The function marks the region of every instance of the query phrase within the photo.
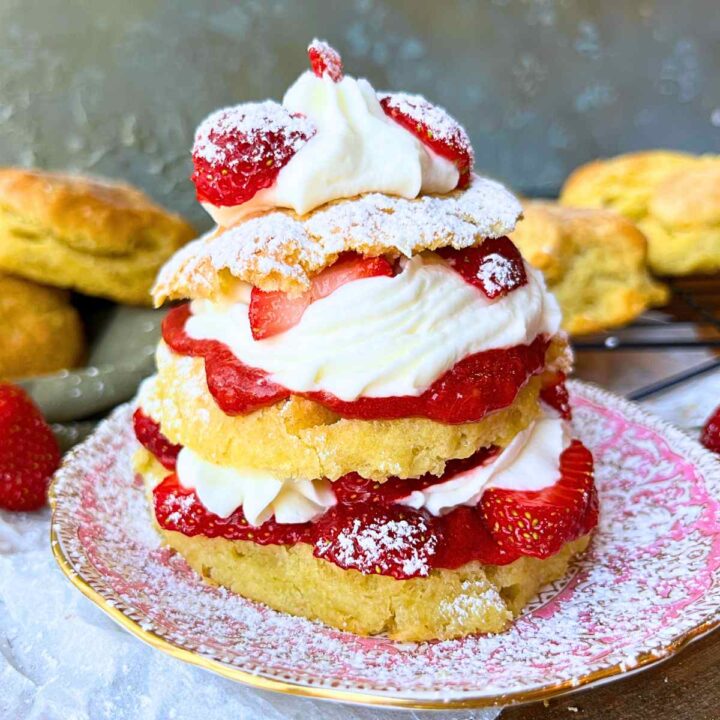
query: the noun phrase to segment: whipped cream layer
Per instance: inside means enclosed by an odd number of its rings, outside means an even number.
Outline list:
[[[561,315],[556,300],[546,289],[541,273],[526,265],[528,284],[491,301],[431,252],[406,260],[403,270],[393,277],[372,277],[348,282],[326,297],[311,304],[295,327],[265,340],[253,340],[248,316],[250,288],[242,285],[227,302],[194,301],[185,330],[193,339],[213,339],[226,344],[237,358],[246,365],[266,371],[274,381],[294,392],[326,391],[347,402],[366,397],[418,396],[462,359],[473,353],[531,343],[538,335],[552,336],[560,329]]]
[[[308,70],[285,93],[283,104],[291,113],[299,113],[308,118],[317,129],[315,134],[280,171],[274,185],[257,193],[248,201],[238,206],[220,207],[207,203],[202,204],[219,226],[228,227],[236,224],[246,217],[276,207],[288,208],[303,214],[332,200],[352,197],[372,191],[412,199],[423,193],[448,193],[458,185],[459,173],[453,162],[438,155],[385,114],[372,87],[366,80],[345,76],[337,83],[325,74],[321,79]]]
[[[180,485],[194,490],[205,509],[221,517],[227,517],[241,506],[248,522],[256,527],[272,517],[279,524],[311,522],[317,519],[337,502],[331,484],[328,480],[283,480],[266,471],[222,467],[204,460],[188,448],[183,448],[178,456],[176,471]],[[435,515],[442,515],[460,506],[475,506],[488,488],[501,488],[517,491],[536,491],[554,485],[560,477],[560,457],[571,441],[568,423],[558,417],[543,416],[517,435],[505,449],[488,463],[456,475],[449,480],[412,493],[397,502],[416,509],[424,509]]]
[[[222,467],[204,460],[186,446],[180,452],[177,459],[176,474],[181,485],[195,491],[200,501],[206,509],[220,517],[227,517],[242,506],[246,521],[256,527],[274,516],[275,521],[283,524],[302,523],[314,520],[335,504],[335,497],[328,480],[280,480],[268,471]]]
[[[415,491],[398,502],[416,509],[425,509],[433,515],[442,515],[459,506],[476,506],[486,489],[499,488],[518,491],[537,491],[554,484],[560,477],[560,455],[570,445],[571,439],[568,423],[558,417],[545,416],[539,419],[518,434],[502,452],[488,463],[454,476],[450,480]]]

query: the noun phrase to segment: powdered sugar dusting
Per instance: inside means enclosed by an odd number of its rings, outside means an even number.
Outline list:
[[[474,162],[474,153],[470,139],[466,131],[444,108],[433,104],[420,95],[398,92],[380,92],[378,97],[386,111],[391,110],[411,119],[418,126],[427,127],[431,132],[433,139],[440,141],[467,154],[470,159],[470,169]]]
[[[171,644],[191,651],[216,667],[246,673],[238,678],[250,682],[257,676],[324,691],[369,693],[391,702],[400,698],[444,704],[456,702],[508,702],[517,694],[582,685],[594,672],[617,673],[668,655],[681,640],[720,624],[720,587],[716,580],[720,565],[720,463],[685,436],[620,399],[593,388],[571,383],[575,433],[595,452],[598,483],[601,500],[601,524],[587,554],[574,564],[567,578],[545,588],[505,634],[423,644],[396,643],[382,637],[360,638],[275,612],[223,590],[205,585],[178,556],[157,545],[141,485],[134,484],[128,458],[134,448],[128,407],[118,410],[85,444],[71,454],[56,480],[54,526],[62,552],[86,583],[130,619]],[[459,600],[446,610],[459,615],[475,611],[472,605]]]
[[[440,609],[443,615],[450,620],[454,619],[461,623],[467,622],[471,617],[487,611],[489,605],[501,611],[505,609],[505,604],[495,588],[488,585],[486,581],[476,581],[466,580],[461,585],[462,593],[457,595],[452,601],[443,600],[440,605]]]
[[[412,200],[375,193],[330,204],[303,217],[284,211],[277,211],[253,218],[227,230],[214,232],[187,246],[164,266],[152,291],[157,304],[167,299],[187,297],[199,298],[212,297],[220,288],[218,273],[227,271],[236,278],[267,290],[301,291],[308,288],[312,277],[334,261],[341,251],[355,251],[369,255],[400,254],[409,257],[420,252],[444,247],[465,248],[478,244],[487,237],[499,237],[511,232],[521,212],[520,202],[503,186],[495,181],[475,176],[468,190],[443,196],[424,196]]]
[[[207,117],[197,128],[193,148],[193,155],[201,158],[214,165],[222,166],[232,171],[239,162],[234,153],[236,145],[231,138],[242,137],[247,144],[255,148],[255,154],[244,154],[243,162],[252,163],[267,163],[267,144],[260,142],[272,134],[281,135],[286,139],[284,145],[276,147],[277,155],[274,159],[274,165],[283,166],[287,153],[293,154],[299,150],[315,132],[314,124],[305,117],[291,115],[283,106],[276,102],[268,100],[260,103],[246,103],[217,110]]]
[[[477,272],[477,277],[480,280],[490,296],[498,295],[505,289],[516,286],[518,273],[515,264],[512,260],[497,253],[491,253],[485,257]]]
[[[430,570],[428,559],[435,554],[437,547],[437,537],[429,532],[429,528],[422,518],[413,523],[403,520],[389,520],[379,523],[364,524],[356,517],[350,527],[343,530],[330,541],[321,539],[316,543],[316,553],[319,558],[331,554],[334,562],[347,569],[355,569],[367,574],[387,569],[389,563],[395,564],[399,563],[404,576],[411,577],[419,576],[426,577]]]

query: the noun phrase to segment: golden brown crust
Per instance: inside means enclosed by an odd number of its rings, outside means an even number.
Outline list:
[[[66,292],[9,276],[0,274],[0,380],[10,379],[48,373],[78,365],[84,352],[83,330],[77,311],[71,306]]]
[[[615,213],[597,209],[572,209],[550,202],[530,201],[523,204],[524,218],[511,236],[529,263],[543,271],[549,286],[561,305],[565,329],[572,334],[594,332],[628,323],[650,307],[663,304],[668,298],[667,288],[652,280],[647,270],[647,243],[644,236],[633,223]]]
[[[410,200],[376,193],[329,203],[301,217],[288,210],[278,210],[248,219],[230,229],[218,229],[184,248],[161,270],[153,290],[154,301],[158,306],[168,299],[193,298],[216,299],[233,279],[249,283],[262,289],[301,292],[308,288],[311,278],[336,260],[339,252],[354,251],[370,256],[410,256],[419,252],[449,246],[460,248],[472,246],[484,238],[504,235],[512,230],[520,213],[519,203],[501,184],[475,176],[469,188],[442,196],[425,196]]]
[[[129,185],[101,179],[13,168],[0,169],[0,269],[37,281],[133,304],[150,304],[149,289],[161,264],[195,235],[193,228],[181,218],[153,203],[145,194]]]
[[[476,423],[448,425],[421,418],[367,421],[342,419],[319,404],[294,396],[290,399],[244,416],[227,416],[218,407],[207,389],[202,359],[178,356],[162,345],[158,353],[158,377],[139,398],[141,405],[161,426],[163,432],[172,442],[186,445],[208,461],[225,466],[263,468],[281,477],[310,479],[326,477],[333,480],[353,471],[380,481],[390,477],[413,478],[429,472],[440,476],[448,459],[468,457],[481,447],[492,445],[504,446],[539,414],[539,378],[532,379],[520,393],[512,405]],[[552,347],[549,357],[559,350]]]
[[[569,177],[562,191],[560,200],[562,204],[579,207],[602,207],[612,209],[635,221],[649,240],[649,266],[657,273],[669,275],[683,275],[698,272],[716,272],[720,270],[720,155],[699,156],[663,151],[647,151],[594,162],[580,168]]]

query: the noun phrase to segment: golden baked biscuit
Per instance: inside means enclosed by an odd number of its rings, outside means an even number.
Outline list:
[[[169,299],[218,299],[230,284],[239,280],[266,290],[301,292],[308,288],[312,277],[334,262],[340,253],[352,251],[368,256],[410,257],[423,251],[446,247],[461,249],[477,245],[483,238],[504,236],[513,229],[521,211],[519,202],[506,188],[492,180],[474,175],[470,187],[443,195],[425,195],[412,200],[375,193],[331,202],[300,216],[289,210],[276,210],[250,218],[231,228],[218,228],[188,245],[162,268],[152,292],[157,306]]]
[[[0,168],[0,269],[28,279],[126,303],[144,305],[151,304],[149,291],[159,267],[179,248],[196,235],[189,223],[152,202],[145,194],[129,185],[100,179],[32,170]]]
[[[604,210],[567,208],[551,202],[529,201],[524,204],[524,216],[511,236],[527,261],[542,271],[563,312],[563,327],[572,334],[590,333],[628,323],[650,307],[667,302],[668,292],[664,286],[652,280],[647,270],[647,243],[644,236],[633,223],[618,214]]]
[[[488,416],[479,422],[449,425],[422,418],[409,418],[394,420],[344,420],[320,404],[295,396],[247,415],[229,417],[219,409],[207,388],[203,360],[180,356],[161,345],[158,355],[158,374],[156,380],[141,397],[140,406],[160,424],[162,431],[172,442],[187,446],[207,461],[223,466],[263,468],[285,478],[327,478],[334,480],[353,471],[378,481],[391,477],[412,478],[428,473],[441,475],[448,459],[468,457],[480,448],[492,445],[505,446],[539,414],[540,378],[534,378],[521,390],[513,404]]]
[[[265,546],[246,541],[230,541],[222,538],[190,537],[174,532],[160,530],[166,543],[181,554],[192,568],[205,579],[280,611],[321,621],[330,626],[362,635],[386,633],[394,640],[418,641],[459,637],[474,633],[502,631],[542,586],[563,576],[572,557],[584,551],[589,542],[589,535],[565,544],[558,553],[544,560],[525,556],[506,566],[483,565],[474,561],[454,570],[434,569],[426,577],[403,580],[381,575],[366,575],[354,570],[344,570],[330,562],[314,557],[309,545]]]
[[[593,162],[583,166],[570,175],[561,192],[560,202],[565,205],[579,207],[600,207],[614,210],[635,221],[648,239],[648,258],[651,269],[658,274],[675,275],[717,272],[720,268],[720,155],[697,156],[666,151],[646,151]]]
[[[472,562],[455,569],[434,569],[426,577],[402,580],[382,575],[369,575],[341,568],[331,562],[314,557],[310,545],[277,546],[199,536],[189,537],[177,532],[163,530],[155,524],[166,544],[179,552],[193,569],[205,579],[280,611],[321,621],[333,627],[363,635],[386,633],[395,640],[416,641],[453,638],[480,632],[502,632],[542,586],[563,576],[572,557],[584,551],[589,543],[589,535],[565,544],[556,554],[544,560],[525,556],[508,565],[498,566]],[[137,451],[133,462],[135,470],[143,477],[148,492],[169,473],[145,450]]]
[[[39,285],[22,279],[0,274],[0,380],[11,379],[47,373],[75,366],[80,362],[84,352],[84,346],[82,326],[77,311],[69,302],[68,292]]]

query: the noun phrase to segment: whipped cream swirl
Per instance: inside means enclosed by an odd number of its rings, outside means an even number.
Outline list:
[[[367,80],[345,76],[337,83],[326,75],[321,78],[307,70],[286,92],[282,104],[292,113],[298,113],[308,118],[318,130],[280,171],[274,185],[259,192],[244,204],[230,207],[220,207],[207,203],[202,204],[218,225],[228,227],[236,224],[246,217],[276,207],[288,208],[303,214],[332,200],[351,197],[370,192],[378,192],[412,199],[423,193],[448,193],[457,186],[459,175],[454,163],[434,152],[385,114],[372,87]]]

